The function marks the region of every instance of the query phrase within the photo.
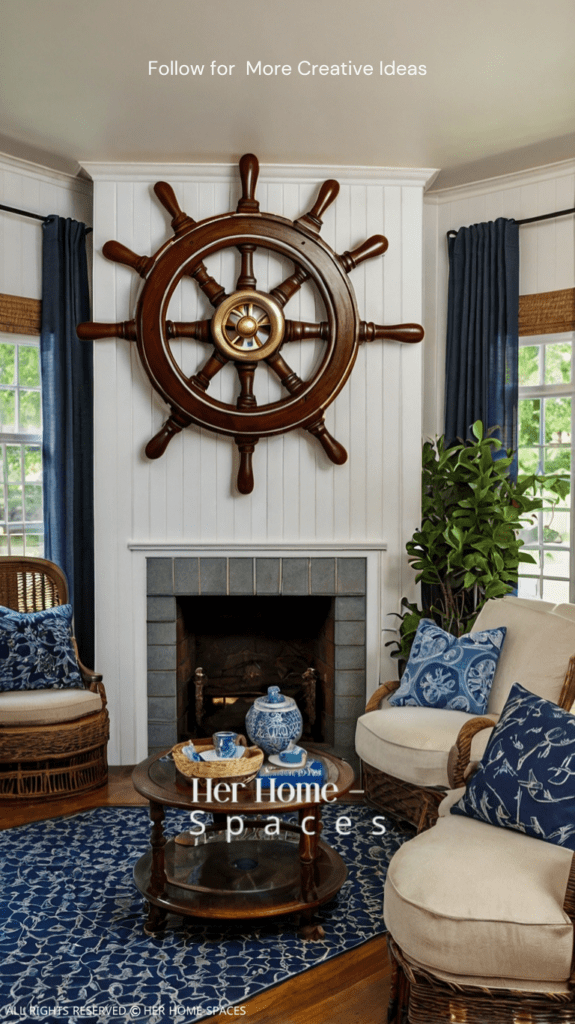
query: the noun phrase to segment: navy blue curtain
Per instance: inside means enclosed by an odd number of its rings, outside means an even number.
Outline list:
[[[86,226],[73,220],[50,215],[43,224],[42,316],[40,348],[43,409],[43,461],[45,557],[59,565],[66,574],[74,611],[75,629],[81,661],[92,669],[94,664],[94,524],[93,501],[93,390],[92,345],[78,340],[75,325],[90,318],[88,279],[85,242]]]
[[[471,437],[470,428],[474,421],[481,420],[485,428],[499,426],[497,435],[506,449],[517,449],[519,262],[519,229],[516,221],[500,218],[496,221],[463,228],[449,238],[449,274],[445,408],[445,435],[448,444]]]

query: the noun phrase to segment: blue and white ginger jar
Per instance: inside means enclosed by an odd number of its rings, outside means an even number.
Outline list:
[[[267,695],[256,698],[246,717],[246,730],[251,741],[267,754],[279,754],[287,748],[292,740],[296,743],[302,735],[303,727],[302,716],[294,699],[281,694],[279,686],[270,686],[267,691]]]

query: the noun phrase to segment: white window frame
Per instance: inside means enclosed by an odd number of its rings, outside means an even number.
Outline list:
[[[7,549],[2,553],[12,555],[12,536],[22,537],[23,555],[32,554],[38,557],[44,557],[44,515],[41,521],[35,520],[27,521],[25,491],[26,482],[24,452],[25,447],[38,447],[41,454],[42,444],[42,433],[14,432],[5,432],[0,429],[0,455],[3,470],[1,483],[4,513],[0,518],[0,533],[7,538]],[[8,391],[15,390],[15,422],[19,423],[20,388],[29,391],[37,391],[40,395],[40,416],[42,412],[42,397],[41,382],[37,385],[19,385],[19,364],[18,351],[20,347],[33,347],[39,350],[40,340],[39,336],[0,332],[0,343],[14,345],[16,349],[15,358],[16,381],[11,384],[0,384],[0,391]],[[6,445],[20,446],[20,484],[22,488],[22,519],[15,523],[8,522],[8,471]],[[27,552],[26,538],[29,532],[42,537],[40,548],[36,546]],[[34,530],[27,530],[27,526],[34,526]]]
[[[562,333],[525,336],[519,338],[519,348],[556,344],[571,343],[571,381],[567,383],[519,387],[519,401],[527,399],[566,397],[571,398],[571,490],[568,498],[570,509],[570,545],[557,545],[545,544],[542,539],[542,524],[543,512],[536,513],[539,526],[539,539],[537,543],[525,543],[523,550],[528,551],[564,550],[569,552],[569,601],[575,604],[575,496],[574,492],[575,484],[575,332],[560,332]],[[520,563],[519,594],[521,595],[521,579],[537,580],[539,595],[545,598],[544,580],[565,582],[565,578],[551,575],[544,572],[544,559],[540,560],[540,573],[527,575],[521,572],[523,563]],[[542,417],[540,425],[540,448],[553,448],[553,444],[544,444],[544,425]],[[538,472],[543,472],[543,468],[540,464]]]

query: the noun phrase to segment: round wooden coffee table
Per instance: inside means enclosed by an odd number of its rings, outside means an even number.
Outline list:
[[[255,781],[237,789],[237,799],[226,802],[210,798],[204,782],[195,787],[180,775],[168,753],[149,757],[134,769],[132,777],[136,790],[149,800],[152,825],[149,851],[140,858],[134,868],[135,884],[150,904],[144,928],[149,935],[163,931],[168,913],[217,919],[252,919],[291,913],[303,915],[302,936],[309,939],[324,937],[322,928],[312,922],[314,909],[334,896],[346,880],[347,868],[340,855],[320,838],[322,797],[316,803],[314,791],[304,791],[288,802],[270,798],[269,791],[257,791]],[[165,806],[213,813],[214,821],[201,837],[191,834],[198,831],[191,820],[189,831],[167,839],[163,827]],[[353,784],[354,773],[350,765],[331,754],[310,750],[313,758],[322,761],[327,770],[330,800],[345,795]],[[279,834],[272,834],[281,815],[297,811],[298,823],[281,821]],[[244,815],[244,833],[235,837],[241,826]]]

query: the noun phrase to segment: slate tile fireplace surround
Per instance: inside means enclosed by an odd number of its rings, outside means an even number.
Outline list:
[[[363,557],[279,557],[261,556],[243,557],[202,555],[195,557],[147,557],[146,562],[147,594],[147,645],[148,745],[151,754],[176,743],[186,732],[190,680],[195,667],[190,638],[184,626],[185,597],[264,597],[278,600],[278,613],[282,597],[323,597],[329,599],[328,624],[317,665],[322,693],[322,729],[325,748],[355,763],[354,741],[355,723],[365,706],[366,682],[366,631],[367,559]]]

